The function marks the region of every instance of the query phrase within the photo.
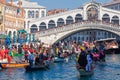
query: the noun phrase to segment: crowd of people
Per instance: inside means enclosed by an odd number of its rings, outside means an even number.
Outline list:
[[[105,61],[105,58],[104,49],[103,45],[100,45],[100,47],[96,47],[95,43],[91,42],[91,43],[83,41],[84,42],[79,43],[72,41],[73,42],[67,41],[63,41],[65,42],[60,42],[55,44],[51,46],[45,46],[44,47],[45,43],[35,43],[19,45],[18,46],[16,45],[11,45],[8,47],[2,46],[0,50],[0,60],[7,59],[8,63],[17,62],[15,63],[20,62],[27,62],[25,63],[29,62],[30,66],[33,66],[33,64],[38,65],[45,64],[45,61],[52,61],[53,57],[56,57],[54,56],[65,58],[69,56],[74,55],[78,58],[77,61],[79,65],[79,67],[84,69],[88,71],[92,70],[91,69],[91,66],[93,62],[100,61]]]

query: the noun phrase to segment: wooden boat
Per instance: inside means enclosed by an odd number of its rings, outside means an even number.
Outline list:
[[[0,62],[0,70],[2,70],[2,66]]]
[[[105,46],[104,51],[106,54],[114,54],[112,53],[116,54],[120,54],[120,48],[118,42],[117,43],[116,38],[109,38],[105,39],[102,39],[94,41],[96,42],[96,46],[99,46],[99,44],[103,44],[103,42]],[[106,44],[107,42],[107,46]]]
[[[64,62],[65,60],[65,58],[54,57],[53,61],[56,62]]]
[[[78,70],[80,74],[80,76],[90,76],[94,74],[94,73],[93,69],[92,71],[85,71],[84,69],[80,69]]]
[[[49,65],[33,65],[32,67],[30,66],[26,66],[25,69],[27,71],[32,71],[44,69],[49,69]]]
[[[19,68],[24,67],[29,65],[29,63],[1,63],[1,66],[4,68]]]

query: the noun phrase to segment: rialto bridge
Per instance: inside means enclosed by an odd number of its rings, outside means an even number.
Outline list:
[[[30,26],[30,32],[34,34],[35,34],[35,39],[39,39],[43,42],[50,44],[52,44],[64,38],[69,35],[78,31],[85,30],[94,30],[94,29],[107,31],[115,34],[119,36],[120,36],[120,31],[119,27],[120,21],[120,11],[118,11],[110,9],[104,7],[103,8],[101,4],[92,1],[92,2],[87,3],[80,7],[76,9],[72,10],[68,10],[68,11],[53,15],[44,17],[36,20],[31,21]]]

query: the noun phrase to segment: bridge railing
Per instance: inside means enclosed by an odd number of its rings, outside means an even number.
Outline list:
[[[81,28],[84,27],[82,28],[88,27],[92,27],[90,28],[95,27],[96,27],[97,30],[98,25],[99,27],[103,28],[106,28],[118,31],[119,33],[120,29],[120,25],[116,25],[114,24],[101,21],[86,21],[88,20],[84,21],[73,23],[59,27],[57,27],[50,29],[45,30],[34,33],[35,34],[39,35],[40,36],[44,36],[58,33],[67,31],[75,29]],[[92,25],[91,26],[91,24],[92,24]],[[103,25],[104,25],[104,26],[103,27]],[[96,26],[96,25],[97,25],[97,26]]]

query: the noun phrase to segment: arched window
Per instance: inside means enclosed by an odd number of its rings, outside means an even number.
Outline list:
[[[110,22],[110,18],[108,14],[104,14],[102,18],[102,21],[109,22]]]
[[[114,24],[119,24],[119,17],[117,16],[113,16],[111,22]]]
[[[39,18],[39,13],[40,12],[36,11],[36,18]]]
[[[83,20],[83,18],[81,14],[77,14],[75,18],[75,22],[78,22]]]
[[[34,17],[34,11],[32,11],[32,15],[31,15],[33,19]]]
[[[13,32],[9,31],[8,35],[11,39],[12,34],[12,33]]]
[[[28,18],[31,18],[32,12],[30,11],[28,11]]]
[[[59,18],[57,22],[57,26],[63,26],[64,24],[64,20],[65,19]]]
[[[29,22],[28,20],[27,27],[29,27],[30,20]]]
[[[26,29],[26,22],[24,20],[24,29]]]
[[[17,36],[15,30],[13,33],[13,43],[16,43],[17,41]]]
[[[33,24],[30,29],[30,31],[31,33],[39,31],[38,30],[38,29],[36,25],[34,24]]]
[[[48,29],[56,27],[55,26],[55,22],[52,20],[50,20],[48,24]]]
[[[70,16],[68,16],[66,20],[66,24],[74,23],[73,22],[73,18]]]
[[[41,13],[41,17],[44,17],[45,16],[45,12],[43,10]]]
[[[45,30],[46,28],[46,24],[43,22],[42,22],[39,27],[39,32],[41,30]]]

